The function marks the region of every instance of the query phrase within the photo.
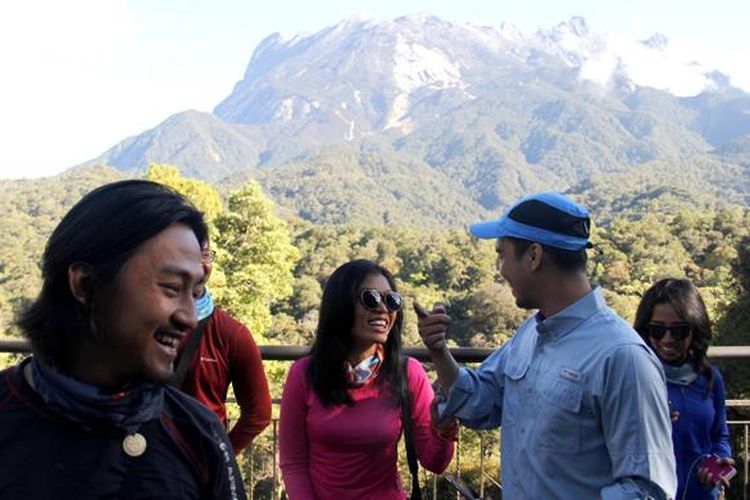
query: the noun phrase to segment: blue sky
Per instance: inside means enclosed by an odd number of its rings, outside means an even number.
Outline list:
[[[527,32],[550,27],[575,15],[582,15],[594,31],[619,33],[639,40],[658,32],[668,36],[670,44],[686,47],[699,60],[736,73],[750,88],[750,39],[747,34],[750,2],[730,0],[699,1],[635,0],[622,1],[510,0],[412,0],[286,1],[256,2],[233,0],[20,0],[0,3],[0,62],[3,76],[0,80],[0,178],[50,175],[94,157],[125,138],[151,128],[174,113],[188,109],[208,111],[230,93],[234,84],[241,78],[255,46],[267,35],[277,32],[290,36],[301,31],[311,33],[336,23],[350,15],[365,12],[383,20],[426,11],[449,21],[466,21],[495,26],[507,20]]]

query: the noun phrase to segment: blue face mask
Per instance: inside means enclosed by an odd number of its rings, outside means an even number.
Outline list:
[[[200,321],[211,315],[214,309],[214,303],[212,298],[207,288],[206,287],[203,296],[195,300],[195,306],[196,310],[197,320]]]

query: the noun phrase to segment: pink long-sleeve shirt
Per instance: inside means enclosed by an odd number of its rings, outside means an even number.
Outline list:
[[[287,378],[282,397],[279,438],[280,446],[280,464],[289,500],[324,499],[394,499],[402,500],[406,498],[397,469],[397,443],[402,429],[400,408],[393,404],[389,390],[372,384],[349,391],[355,405],[324,406],[313,390],[308,373],[310,358],[306,357],[294,363]],[[414,429],[415,450],[420,463],[424,468],[439,473],[445,469],[451,460],[454,450],[454,442],[438,437],[430,428],[430,407],[434,394],[426,373],[418,361],[408,358],[408,385],[412,398],[411,410]]]

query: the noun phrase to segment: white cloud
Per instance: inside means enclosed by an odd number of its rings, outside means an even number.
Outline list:
[[[704,75],[708,68],[693,63],[693,59],[679,47],[669,45],[662,50],[652,49],[638,42],[612,37],[612,48],[622,56],[624,65],[630,78],[639,85],[652,87],[667,90],[676,95],[683,96],[690,96],[695,95],[708,88],[710,83]]]
[[[611,52],[602,52],[593,56],[587,60],[582,66],[579,74],[582,79],[594,82],[603,86],[608,87],[614,73],[617,68],[618,60]]]
[[[711,90],[713,83],[705,75],[715,69],[719,69],[732,76],[734,84],[750,90],[750,71],[740,72],[737,60],[738,54],[723,59],[723,65],[714,57],[706,57],[686,48],[669,44],[661,49],[651,48],[637,41],[614,34],[606,36],[606,44],[602,49],[583,56],[584,61],[580,73],[580,78],[595,82],[608,88],[616,71],[621,70],[637,85],[666,90],[678,96],[694,96],[705,90]]]
[[[750,93],[750,65],[746,63],[749,53],[746,47],[737,46],[735,48],[719,50],[714,50],[696,49],[696,59],[705,62],[707,66],[714,68],[730,76],[732,84]]]
[[[128,32],[130,18],[125,0],[67,0],[63,2],[52,0],[29,0],[22,2],[9,2],[0,4],[0,50],[4,57],[8,57],[17,61],[33,58],[44,64],[79,64],[83,62],[93,62],[98,58],[109,55],[124,42]]]
[[[125,1],[72,0],[60,1],[31,0],[22,2],[7,2],[0,5],[0,59],[3,65],[3,77],[0,81],[0,133],[4,138],[0,177],[49,174],[81,161],[94,154],[90,148],[102,147],[114,138],[97,137],[97,127],[102,123],[113,85],[116,66],[128,33],[130,20]],[[73,136],[78,121],[88,121],[91,135]]]

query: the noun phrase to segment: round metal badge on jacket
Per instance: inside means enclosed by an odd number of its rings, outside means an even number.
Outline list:
[[[145,437],[139,433],[135,433],[125,437],[123,441],[122,446],[124,451],[128,456],[135,457],[141,456],[145,452],[147,445]]]

